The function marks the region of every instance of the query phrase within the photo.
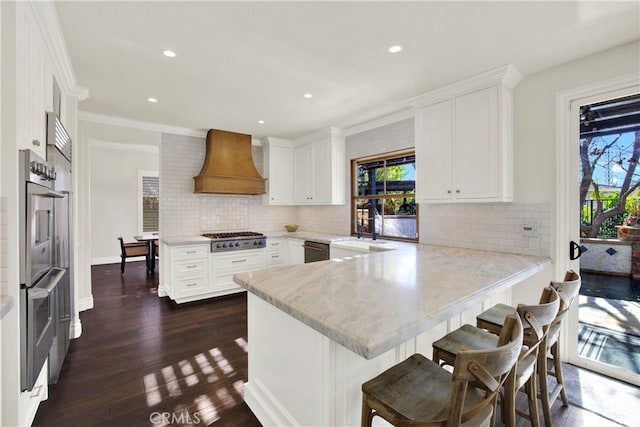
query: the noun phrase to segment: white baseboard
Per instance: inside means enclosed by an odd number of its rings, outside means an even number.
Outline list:
[[[78,304],[77,304],[79,312],[91,309],[94,307],[94,302],[92,294],[91,296],[78,300]]]
[[[111,264],[120,263],[122,259],[118,256],[114,256],[116,257],[101,257],[91,258],[91,265],[98,265]],[[129,260],[131,261],[126,261],[128,262],[132,262],[135,260]],[[140,259],[136,259],[136,261],[142,260]]]
[[[244,400],[254,414],[263,426],[291,426],[300,425],[262,384],[259,380],[253,380],[244,384]]]
[[[122,258],[118,257],[97,257],[91,259],[91,265],[95,265],[116,264],[120,264]],[[144,261],[143,257],[139,257],[137,258],[132,259],[128,259],[124,262],[130,263],[128,262],[135,262]]]
[[[75,318],[72,322],[70,328],[70,338],[72,339],[76,339],[80,337],[82,333],[82,326],[81,322],[79,318]]]

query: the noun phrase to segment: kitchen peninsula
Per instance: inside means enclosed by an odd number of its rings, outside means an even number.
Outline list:
[[[233,280],[248,290],[249,379],[245,387],[245,400],[263,425],[360,425],[360,384],[417,351],[430,356],[433,341],[463,323],[472,322],[476,314],[498,302],[511,303],[511,287],[550,266],[549,258],[428,245],[404,245],[395,250],[301,265],[274,268],[235,275]]]

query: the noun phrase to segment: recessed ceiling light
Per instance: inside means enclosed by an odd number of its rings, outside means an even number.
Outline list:
[[[312,98],[314,96],[310,93],[305,93],[303,96],[308,99]]]
[[[159,101],[156,98],[150,97],[147,100],[149,101],[147,102],[156,103]]]
[[[259,125],[260,124],[264,124],[266,122],[263,120],[258,120]]]
[[[397,53],[401,51],[402,51],[403,47],[399,45],[394,45],[390,47],[389,47],[388,51],[391,53]]]
[[[163,55],[167,57],[172,58],[176,57],[176,53],[174,51],[166,49],[162,51]]]

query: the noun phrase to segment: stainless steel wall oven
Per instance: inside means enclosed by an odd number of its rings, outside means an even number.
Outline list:
[[[52,190],[52,184],[56,177],[55,169],[30,150],[20,150],[19,155],[20,189],[20,277],[21,288],[20,293],[21,317],[20,323],[21,331],[21,390],[31,390],[46,360],[56,332],[56,313],[57,309],[55,289],[64,275],[64,270],[54,266],[55,216],[55,200],[64,196],[60,193]]]

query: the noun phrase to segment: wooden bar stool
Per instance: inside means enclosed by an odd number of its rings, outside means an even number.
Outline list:
[[[503,422],[508,426],[514,426],[516,414],[528,418],[534,427],[539,426],[537,399],[536,370],[539,347],[544,344],[549,329],[558,312],[560,301],[558,294],[551,286],[544,288],[540,304],[534,305],[519,304],[516,310],[523,321],[525,344],[518,359],[516,370],[507,380],[502,401]],[[446,335],[439,340],[433,343],[433,360],[437,362],[442,361],[446,364],[453,365],[459,352],[470,349],[484,349],[493,347],[498,340],[498,336],[490,332],[471,325],[463,325],[462,327]],[[524,387],[528,398],[529,413],[516,410],[516,396],[518,391]]]
[[[420,425],[439,426],[488,426],[492,420],[497,395],[516,363],[522,344],[523,336],[522,323],[518,315],[509,315],[505,321],[503,331],[493,348],[482,350],[468,350],[461,351],[454,365],[453,373],[450,373],[422,355],[415,354],[362,385],[363,397],[361,426],[371,426],[374,416],[379,416],[396,426],[416,426]]]
[[[552,281],[549,285],[556,290],[560,297],[560,307],[557,315],[550,327],[545,341],[545,345],[538,355],[538,368],[540,395],[546,427],[552,427],[550,408],[560,394],[564,406],[568,406],[568,402],[563,378],[559,339],[562,321],[567,314],[579,292],[581,285],[581,276],[572,270],[565,272],[564,280],[560,282]],[[477,316],[477,326],[499,334],[504,317],[516,311],[514,307],[503,304],[499,304]],[[549,393],[548,374],[556,378],[556,384],[553,390]],[[547,357],[550,352],[553,359],[554,369],[549,371]]]

